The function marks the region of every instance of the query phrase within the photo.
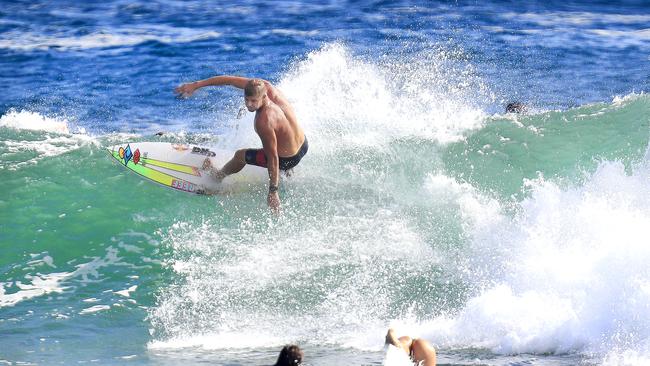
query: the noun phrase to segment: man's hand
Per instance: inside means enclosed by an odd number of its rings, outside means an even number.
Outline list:
[[[279,196],[277,191],[275,192],[269,192],[267,200],[267,202],[269,206],[274,214],[279,214],[280,212],[280,201]]]
[[[179,98],[187,98],[191,96],[196,89],[196,88],[193,83],[187,83],[179,86],[174,89],[174,90],[178,95]]]

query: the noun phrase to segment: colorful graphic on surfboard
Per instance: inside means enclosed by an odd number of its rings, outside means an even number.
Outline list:
[[[232,157],[232,152],[185,144],[161,142],[131,142],[113,146],[107,148],[112,157],[123,166],[142,177],[159,184],[172,189],[195,194],[218,194],[232,192],[235,187],[244,188],[253,184],[258,184],[264,181],[265,169],[248,166],[239,173],[228,177],[221,182],[214,179],[209,172],[201,168],[206,158],[210,159],[213,166],[220,167]]]
[[[125,165],[128,165],[128,162],[132,159],[133,163],[137,165],[139,161],[140,157],[140,153],[139,149],[136,149],[135,152],[132,152],[129,144],[127,144],[126,148],[120,147],[118,151],[119,157],[123,160]]]

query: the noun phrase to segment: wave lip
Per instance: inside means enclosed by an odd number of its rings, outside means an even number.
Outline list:
[[[36,131],[53,132],[63,134],[69,134],[70,130],[68,126],[68,121],[64,119],[46,117],[38,113],[24,110],[18,112],[12,108],[7,113],[0,117],[0,127],[5,127],[20,130],[29,130]]]
[[[0,169],[15,170],[23,166],[35,164],[45,158],[60,155],[88,144],[97,143],[94,138],[86,134],[85,129],[72,127],[67,119],[47,117],[35,112],[10,110],[0,118],[0,129],[3,137],[0,141]]]
[[[293,65],[291,69],[277,85],[292,101],[303,124],[316,138],[335,139],[347,145],[360,146],[384,145],[393,139],[415,137],[446,143],[462,140],[464,132],[481,127],[485,118],[484,107],[494,100],[494,95],[484,81],[478,77],[472,65],[455,59],[454,52],[434,49],[413,54],[397,52],[378,61],[355,55],[343,43],[331,43],[307,55],[306,59]]]

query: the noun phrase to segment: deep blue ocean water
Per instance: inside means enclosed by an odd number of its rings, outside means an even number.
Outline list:
[[[504,1],[482,2],[336,1],[218,2],[192,1],[0,1],[0,182],[0,364],[184,364],[272,364],[282,344],[300,343],[310,365],[383,364],[383,337],[389,325],[402,334],[428,339],[437,348],[441,365],[650,365],[650,248],[650,160],[647,153],[650,130],[650,5],[646,2]],[[176,85],[221,74],[266,78],[290,99],[310,140],[310,153],[281,188],[284,212],[280,219],[269,214],[264,198],[265,185],[217,197],[190,197],[146,182],[115,165],[103,148],[130,140],[188,142],[230,150],[261,145],[252,129],[252,113],[237,119],[243,93],[233,88],[205,88],[186,101],[173,96]],[[528,107],[524,114],[505,114],[506,104],[519,101]]]

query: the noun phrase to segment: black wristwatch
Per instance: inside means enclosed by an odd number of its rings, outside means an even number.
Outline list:
[[[273,193],[278,191],[278,186],[276,185],[269,185],[269,193]]]

